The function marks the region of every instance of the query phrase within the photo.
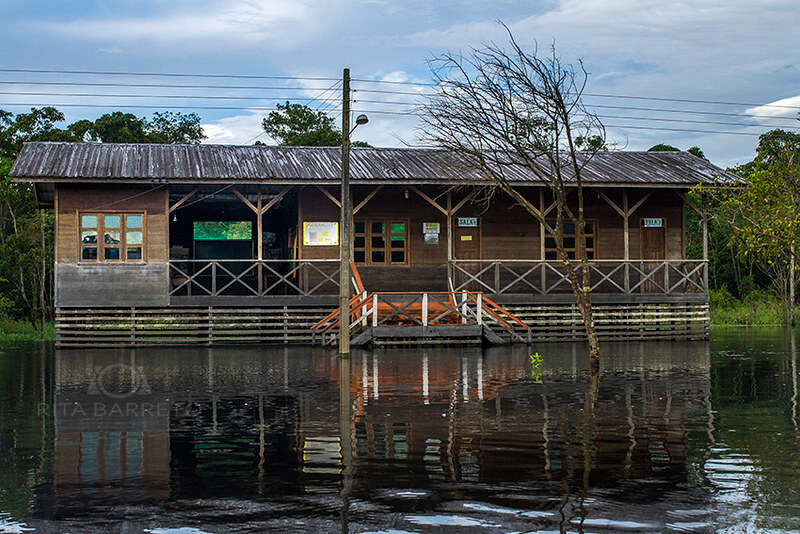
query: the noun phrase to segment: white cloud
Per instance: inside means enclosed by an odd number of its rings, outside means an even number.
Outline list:
[[[36,23],[42,24],[47,31],[77,39],[99,41],[126,41],[145,42],[153,44],[190,42],[194,45],[201,43],[207,48],[237,42],[245,44],[257,42],[268,42],[274,45],[289,45],[308,37],[315,28],[313,7],[295,0],[238,0],[231,2],[205,2],[185,5],[171,13],[158,12],[144,17],[81,18],[68,22]]]
[[[753,116],[758,120],[765,120],[764,117],[773,118],[778,118],[783,117],[792,118],[796,118],[800,109],[800,95],[777,100],[764,105],[748,108],[745,113]],[[797,126],[797,123],[793,124],[787,123],[787,126]]]
[[[204,143],[233,145],[240,144],[253,144],[257,139],[270,144],[274,143],[265,134],[261,124],[265,114],[258,112],[252,112],[246,115],[240,115],[224,118],[208,123],[202,124],[204,132],[207,137]]]

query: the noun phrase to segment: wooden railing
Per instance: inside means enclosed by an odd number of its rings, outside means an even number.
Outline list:
[[[708,262],[703,260],[678,259],[667,260],[593,260],[589,263],[591,291],[598,293],[615,293],[624,294],[643,293],[666,294],[708,293]],[[567,269],[560,260],[452,260],[449,268],[450,286],[454,291],[471,290],[495,295],[504,294],[541,294],[566,293],[571,291]],[[577,275],[582,266],[576,261],[572,266]]]
[[[514,339],[525,340],[517,329],[528,330],[528,326],[518,318],[497,304],[480,292],[463,291],[453,292],[376,292],[370,293],[365,292],[350,299],[349,326],[351,332],[358,332],[361,328],[384,326],[439,326],[469,324],[487,324],[502,328]],[[332,344],[339,326],[339,310],[336,310],[311,327],[315,335],[320,335],[324,343]]]
[[[339,286],[338,278],[339,268],[339,260],[237,260],[217,259],[215,260],[173,260],[169,262],[170,296],[228,296],[337,295]]]

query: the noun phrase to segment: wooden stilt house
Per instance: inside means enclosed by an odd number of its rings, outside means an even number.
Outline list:
[[[26,143],[11,173],[16,180],[34,182],[40,206],[55,209],[56,229],[55,279],[58,341],[60,345],[139,343],[309,342],[314,332],[309,328],[337,306],[339,257],[338,236],[341,149],[337,147],[296,147],[66,143]],[[488,203],[475,202],[487,185],[481,175],[461,170],[451,155],[436,150],[354,148],[351,159],[354,276],[361,278],[355,305],[361,327],[370,324],[371,303],[390,294],[414,294],[429,314],[435,303],[460,313],[466,323],[468,307],[484,299],[472,313],[479,323],[487,301],[498,308],[485,310],[484,318],[511,324],[510,336],[538,340],[580,339],[581,321],[554,243],[533,216],[500,193]],[[708,263],[704,217],[702,256],[687,258],[686,209],[697,209],[685,195],[690,188],[732,178],[708,162],[684,152],[610,152],[597,154],[584,170],[587,242],[599,333],[603,338],[706,338],[708,323]],[[512,177],[519,190],[545,214],[553,212],[548,189],[523,171]],[[576,253],[571,223],[564,223],[565,244]],[[435,325],[437,317],[426,317],[425,327]]]

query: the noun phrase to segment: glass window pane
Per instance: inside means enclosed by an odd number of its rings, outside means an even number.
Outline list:
[[[545,247],[548,248],[554,248],[556,247],[556,243],[554,238],[552,237],[546,237],[545,240]]]
[[[564,248],[569,249],[574,249],[575,247],[576,241],[574,237],[567,237],[563,238]]]
[[[587,251],[587,259],[591,260],[594,259],[594,252],[592,251]]]
[[[121,217],[118,215],[104,215],[104,228],[119,228],[120,226]]]
[[[586,223],[585,224],[585,233],[588,234],[593,234],[594,232],[594,228],[593,223],[588,222]]]
[[[358,235],[354,237],[354,248],[364,248],[365,246],[366,241],[364,236],[362,235]]]
[[[104,250],[104,256],[106,260],[120,260],[120,249],[117,247],[105,247]]]
[[[365,231],[365,225],[364,221],[355,221],[354,224],[354,233],[358,234],[360,233],[364,233]]]
[[[371,225],[371,232],[374,234],[383,234],[384,232],[384,223],[382,222],[372,222]]]
[[[97,230],[93,231],[83,231],[81,235],[81,244],[97,244]]]
[[[405,224],[401,222],[395,222],[391,223],[391,233],[394,234],[404,234],[405,232]]]
[[[126,215],[126,227],[130,229],[135,228],[142,228],[142,215]]]
[[[371,241],[371,245],[373,249],[380,248],[384,248],[385,246],[385,238],[382,236],[373,236]]]
[[[126,256],[128,260],[142,260],[142,247],[128,247],[126,252],[128,252]]]
[[[82,260],[97,260],[97,247],[84,247],[82,250]]]
[[[405,255],[404,251],[400,250],[393,250],[391,253],[391,262],[394,263],[404,263],[405,259]]]
[[[110,232],[104,232],[104,243],[108,245],[109,244],[113,245],[120,243],[120,232],[116,231]]]
[[[382,251],[373,251],[372,254],[372,263],[385,263],[385,252],[381,250]]]
[[[586,237],[586,244],[587,248],[594,248],[594,238],[592,237]]]
[[[567,251],[567,256],[568,254],[569,259],[575,259],[576,255],[575,256],[575,251]]]
[[[142,231],[130,231],[126,233],[126,244],[131,245],[140,245],[143,243],[142,238]]]
[[[563,233],[566,235],[574,235],[575,233],[575,227],[574,223],[564,223],[563,228]]]
[[[83,215],[81,218],[81,226],[84,228],[97,228],[97,215]]]
[[[358,250],[354,251],[354,261],[358,263],[363,263],[365,260],[365,251],[361,250]]]
[[[545,255],[545,259],[548,260],[556,260],[557,258],[557,253],[554,251],[546,251]]]
[[[392,236],[391,239],[391,247],[394,249],[401,248],[401,249],[405,247],[405,238],[402,236]]]

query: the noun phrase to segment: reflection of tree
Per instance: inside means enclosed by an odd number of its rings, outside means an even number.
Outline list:
[[[27,347],[27,357],[21,357],[20,352],[8,350],[0,351],[0,406],[4,407],[0,423],[0,479],[0,510],[18,518],[27,517],[33,512],[32,507],[36,501],[36,488],[47,480],[53,455],[51,415],[47,409],[52,403],[52,361],[42,345],[38,359],[32,347]]]
[[[248,240],[252,238],[252,223],[249,221],[199,221],[194,223],[194,239],[199,240]]]

